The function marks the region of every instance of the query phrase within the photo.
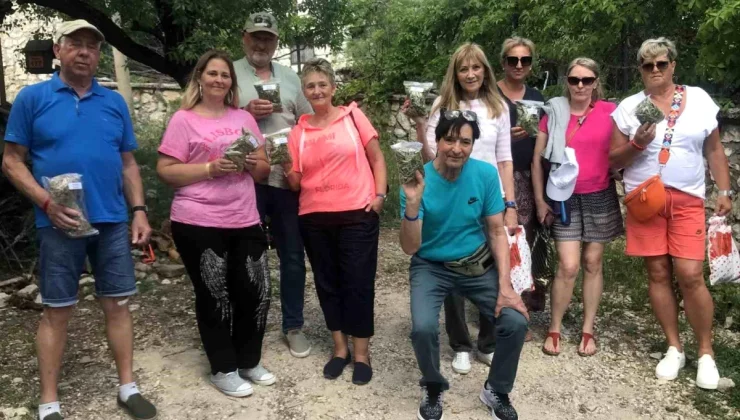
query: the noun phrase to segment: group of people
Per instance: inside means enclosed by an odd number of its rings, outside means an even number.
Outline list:
[[[465,319],[465,298],[480,308],[479,360],[491,366],[479,398],[498,420],[518,419],[510,399],[524,342],[529,339],[527,302],[512,288],[508,239],[523,225],[530,246],[539,232],[552,232],[559,264],[552,284],[551,323],[542,350],[551,356],[561,353],[560,329],[581,264],[584,270],[584,320],[578,354],[591,357],[598,349],[594,325],[603,284],[602,259],[605,245],[625,232],[614,181],[623,175],[628,194],[659,173],[667,191],[664,209],[646,221],[626,216],[627,255],[645,257],[651,303],[668,340],[668,351],[655,370],[658,378],[673,380],[686,361],[678,334],[678,309],[671,280],[675,273],[699,347],[698,387],[715,389],[719,378],[711,347],[713,304],[702,278],[704,251],[704,155],[720,192],[716,208],[720,216],[731,211],[729,169],[717,132],[717,106],[701,88],[675,85],[676,45],[664,38],[645,40],[637,55],[645,90],[615,105],[604,100],[598,64],[587,58],[576,58],[567,69],[565,95],[544,103],[537,134],[518,125],[517,101],[544,99],[539,92],[525,84],[535,58],[535,44],[519,36],[504,41],[500,61],[505,77],[497,83],[492,66],[478,44],[465,43],[453,54],[438,96],[428,116],[414,116],[425,169],[402,187],[400,245],[410,260],[411,340],[422,376],[418,420],[443,419],[443,394],[450,386],[440,371],[439,313],[444,304],[455,373],[469,373],[472,347]],[[271,386],[278,378],[260,363],[271,294],[264,223],[270,221],[279,258],[282,330],[291,355],[308,357],[312,346],[302,331],[306,270],[303,251],[308,256],[333,350],[322,372],[327,379],[336,379],[353,363],[352,383],[363,386],[373,378],[369,339],[374,335],[374,286],[378,259],[379,219],[388,189],[387,170],[376,129],[355,103],[338,107],[332,102],[338,84],[329,61],[312,58],[298,74],[272,60],[280,37],[276,19],[268,13],[255,13],[248,18],[242,35],[245,57],[233,62],[227,54],[213,49],[200,57],[187,84],[180,109],[170,119],[160,145],[157,172],[162,181],[176,190],[171,209],[172,236],[194,287],[197,325],[211,370],[210,382],[227,396],[244,397],[254,393],[253,385]],[[90,23],[80,20],[60,24],[53,49],[62,66],[50,80],[24,88],[15,99],[5,137],[3,172],[35,205],[40,254],[39,283],[44,309],[37,336],[41,388],[39,420],[62,419],[57,386],[69,319],[77,299],[79,277],[89,256],[95,276],[96,295],[106,315],[106,329],[120,379],[118,404],[136,419],[154,419],[158,410],[139,392],[133,377],[133,330],[127,302],[136,289],[130,246],[144,245],[151,235],[140,174],[132,152],[137,146],[128,110],[120,95],[99,86],[95,76],[104,35]],[[55,202],[40,179],[67,173],[82,173],[87,218],[100,234],[82,239],[69,238],[62,231],[78,226],[80,213]],[[290,162],[270,166],[264,136],[285,130]],[[247,128],[257,143],[241,167],[223,153]],[[668,117],[660,123],[640,125],[633,110],[646,96]],[[280,82],[280,107],[260,98],[254,84]],[[670,160],[657,159],[670,149]]]

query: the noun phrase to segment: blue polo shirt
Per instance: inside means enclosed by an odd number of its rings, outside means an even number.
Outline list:
[[[470,255],[486,241],[485,224],[483,218],[501,213],[505,208],[497,169],[489,163],[471,158],[465,163],[459,176],[455,181],[448,181],[439,174],[431,161],[425,164],[425,186],[419,210],[419,218],[423,220],[421,245],[417,253],[419,257],[432,261],[445,262],[453,261]],[[401,218],[405,217],[406,195],[401,187]]]
[[[137,146],[130,116],[126,105],[120,94],[100,86],[94,78],[90,90],[81,98],[55,74],[50,80],[25,87],[18,94],[12,107],[5,135],[5,141],[22,145],[28,149],[35,179],[42,185],[42,177],[52,177],[67,173],[81,173],[82,178],[86,208],[91,223],[119,223],[128,221],[128,213],[123,190],[123,167],[121,153],[135,150]],[[36,207],[36,224],[38,228],[51,226],[51,222],[43,211]]]

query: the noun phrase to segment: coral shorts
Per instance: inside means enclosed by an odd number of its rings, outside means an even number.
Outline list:
[[[641,223],[636,220],[627,212],[626,227],[626,254],[632,256],[646,257],[651,256],[669,255],[673,257],[703,261],[706,253],[706,228],[704,200],[672,188],[666,188],[666,202],[665,209],[649,220]]]

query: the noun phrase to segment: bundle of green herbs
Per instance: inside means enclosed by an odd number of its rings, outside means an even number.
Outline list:
[[[635,108],[635,116],[639,121],[641,125],[646,123],[657,124],[664,120],[665,116],[661,110],[651,101],[649,97],[647,97]]]
[[[544,103],[539,101],[521,100],[515,103],[517,114],[517,125],[522,128],[532,137],[536,136],[538,132],[538,127],[540,119],[540,111],[544,105]]]
[[[49,193],[53,202],[59,205],[78,211],[80,215],[76,218],[79,223],[78,228],[70,229],[61,229],[65,234],[72,238],[82,238],[96,235],[100,232],[91,225],[85,208],[84,193],[81,174],[73,173],[69,173],[56,176],[51,178],[43,177],[42,180],[44,187]]]
[[[405,90],[411,104],[406,112],[409,117],[427,116],[426,102],[426,98],[433,86],[433,83],[429,82],[422,82],[407,81],[403,82]]]
[[[287,128],[265,136],[266,151],[271,165],[278,165],[292,161],[288,150],[288,135],[292,129]]]
[[[259,99],[266,100],[270,101],[272,103],[274,112],[280,112],[282,109],[282,104],[280,94],[280,84],[279,80],[272,79],[268,81],[260,81],[255,83],[254,86],[258,94]]]
[[[401,141],[392,145],[391,148],[394,152],[395,159],[397,164],[398,171],[401,184],[405,184],[416,180],[416,172],[419,171],[423,177],[424,173],[424,163],[422,157],[422,144],[418,142]]]
[[[258,141],[250,130],[242,128],[242,133],[224,152],[224,158],[234,162],[237,166],[238,173],[244,170],[245,160],[248,155],[259,147],[259,143]]]

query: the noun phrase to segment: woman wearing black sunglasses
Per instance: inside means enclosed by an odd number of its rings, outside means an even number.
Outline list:
[[[548,113],[540,122],[532,168],[538,218],[541,222],[555,214],[552,232],[558,255],[558,268],[552,285],[551,306],[551,323],[542,350],[549,355],[557,355],[561,352],[560,335],[562,320],[571,299],[576,278],[582,265],[584,269],[583,284],[584,315],[581,340],[577,353],[582,356],[591,356],[598,351],[594,336],[594,325],[603,285],[602,260],[605,245],[623,233],[623,223],[615,186],[609,171],[609,143],[613,124],[610,115],[616,108],[615,104],[602,100],[603,96],[597,62],[587,58],[577,58],[568,66],[566,97],[552,98],[547,104]],[[551,168],[546,188],[540,156],[551,162]]]
[[[534,152],[536,136],[528,134],[525,129],[517,125],[518,115],[516,101],[527,100],[544,102],[543,95],[537,90],[524,84],[531,72],[535,50],[535,45],[531,40],[520,37],[513,37],[505,40],[502,45],[501,54],[501,62],[505,77],[497,83],[499,91],[509,107],[509,116],[511,127],[511,150],[513,159],[515,192],[519,224],[524,226],[528,243],[532,247],[535,235],[535,231],[541,227],[537,220],[534,192],[532,183],[531,168]],[[546,286],[540,282],[535,282],[535,290],[531,292],[524,292],[523,297],[529,311],[541,311],[545,304],[546,296]],[[532,250],[533,261],[546,261],[548,250],[546,246],[539,246]],[[481,336],[489,336],[488,331],[484,331],[485,324],[481,323]],[[530,341],[533,337],[528,330],[526,341]]]
[[[685,305],[685,312],[696,338],[699,358],[695,385],[707,389],[717,389],[719,377],[712,350],[712,328],[714,305],[703,278],[703,264],[705,252],[705,157],[718,189],[715,210],[722,217],[732,210],[732,195],[728,164],[720,138],[717,117],[719,108],[708,94],[698,87],[676,85],[673,81],[677,54],[675,43],[664,38],[645,40],[637,54],[645,90],[623,100],[613,115],[615,125],[612,138],[610,158],[615,167],[624,168],[625,193],[630,193],[659,172],[665,188],[665,209],[645,220],[639,220],[628,210],[626,254],[644,258],[649,280],[649,292],[652,308],[666,336],[668,350],[656,369],[658,379],[674,380],[686,361],[679,336],[677,300],[671,279],[675,273]],[[634,113],[635,108],[647,98],[667,117],[656,124],[640,124]]]

